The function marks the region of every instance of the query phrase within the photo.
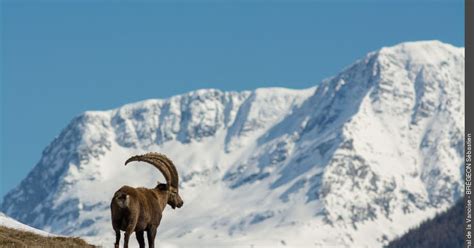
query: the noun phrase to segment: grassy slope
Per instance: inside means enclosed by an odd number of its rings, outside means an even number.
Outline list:
[[[24,231],[0,226],[0,247],[95,247],[88,244],[83,240],[79,238],[73,237],[47,237]]]

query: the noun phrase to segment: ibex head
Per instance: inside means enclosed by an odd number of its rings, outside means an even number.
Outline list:
[[[176,207],[180,208],[182,207],[184,202],[183,201],[180,196],[177,188],[175,189],[172,187],[170,187],[170,195],[167,202],[174,210]]]
[[[179,189],[178,191],[179,184],[179,180],[177,171],[172,161],[162,154],[158,153],[151,152],[143,155],[139,155],[131,157],[125,163],[126,166],[129,162],[136,161],[141,161],[149,163],[159,170],[162,173],[166,180],[166,184],[160,183],[155,187],[156,189],[168,191],[169,194],[167,204],[171,206],[174,210],[177,206],[179,208],[183,206],[183,201],[179,194]]]

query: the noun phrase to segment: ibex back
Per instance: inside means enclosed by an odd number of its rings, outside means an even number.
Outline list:
[[[166,180],[166,184],[158,183],[156,187],[151,189],[145,188],[136,188],[124,186],[115,192],[110,205],[112,217],[112,225],[116,235],[115,248],[118,248],[121,234],[120,231],[125,231],[124,238],[124,247],[128,248],[129,239],[132,232],[135,232],[140,248],[145,247],[144,234],[146,230],[149,247],[153,248],[157,229],[161,221],[163,211],[168,203],[173,209],[182,207],[183,201],[178,192],[178,186],[179,182],[177,170],[172,162],[165,155],[157,153],[146,153],[148,154],[134,156],[125,161],[125,165],[132,161],[141,161],[150,163],[160,171],[164,176]]]

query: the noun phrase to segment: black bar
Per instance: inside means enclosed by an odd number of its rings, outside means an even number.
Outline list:
[[[472,245],[473,231],[474,226],[472,222],[472,192],[473,188],[472,181],[472,127],[474,115],[473,109],[474,105],[473,97],[474,95],[473,89],[474,77],[474,19],[474,0],[465,0],[465,185],[464,208],[464,233],[465,243],[464,247],[469,248],[473,247]]]

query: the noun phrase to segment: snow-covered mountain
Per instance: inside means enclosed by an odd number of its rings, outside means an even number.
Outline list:
[[[45,150],[38,164],[23,181],[4,198],[1,210],[22,222],[56,233],[81,236],[92,242],[109,246],[115,237],[110,222],[109,202],[115,190],[124,185],[153,187],[162,176],[149,165],[122,166],[129,156],[150,151],[166,153],[177,165],[180,176],[180,191],[184,200],[183,208],[175,210],[167,208],[157,236],[157,243],[173,244],[180,247],[210,247],[218,245],[241,246],[248,245],[293,246],[300,245],[320,247],[335,246],[360,247],[378,247],[434,214],[451,206],[462,194],[462,178],[464,126],[464,50],[438,41],[406,42],[370,53],[334,77],[322,82],[315,87],[303,90],[267,88],[241,92],[224,92],[212,89],[196,91],[166,99],[156,99],[130,104],[113,110],[87,112],[75,118]]]

